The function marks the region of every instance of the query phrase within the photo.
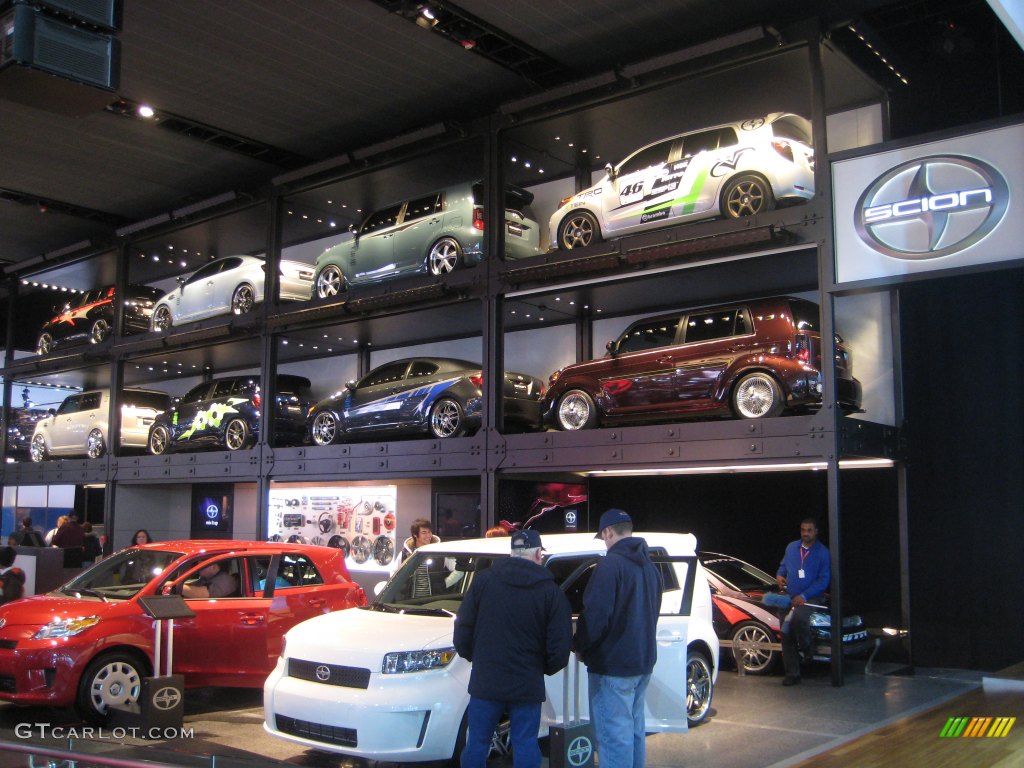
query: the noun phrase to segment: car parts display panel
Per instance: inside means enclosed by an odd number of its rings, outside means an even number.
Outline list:
[[[268,540],[284,541],[333,547],[344,551],[349,571],[391,572],[396,564],[396,516],[397,486],[330,487],[300,486],[269,490]]]

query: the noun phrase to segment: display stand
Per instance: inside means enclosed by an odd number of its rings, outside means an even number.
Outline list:
[[[551,768],[594,768],[594,731],[592,722],[581,718],[580,709],[580,664],[578,656],[573,652],[569,665],[563,671],[563,700],[562,723],[549,727],[550,747],[549,764]],[[570,687],[572,691],[572,707],[570,711]]]
[[[143,678],[138,703],[126,708],[110,708],[111,725],[135,729],[143,738],[153,729],[161,733],[168,729],[179,729],[183,726],[184,704],[184,675],[172,674],[174,619],[193,618],[196,614],[179,595],[141,597],[139,602],[146,614],[154,620],[154,676]],[[166,652],[162,648],[163,624],[168,621]]]

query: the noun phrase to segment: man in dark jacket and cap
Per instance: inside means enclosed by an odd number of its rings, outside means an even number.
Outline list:
[[[570,604],[550,573],[541,565],[543,552],[539,533],[535,529],[515,532],[511,538],[511,557],[499,559],[489,568],[476,572],[470,588],[462,602],[455,621],[454,644],[458,653],[472,663],[469,687],[470,698],[466,743],[461,755],[461,768],[484,768],[490,747],[492,735],[503,713],[508,711],[515,768],[538,768],[541,764],[541,754],[537,742],[542,704],[545,699],[544,675],[552,675],[567,665],[572,635]]]
[[[590,718],[594,725],[600,764],[612,768],[643,768],[645,761],[645,694],[656,660],[656,630],[662,594],[662,578],[650,558],[645,540],[632,535],[632,518],[622,509],[609,509],[601,515],[597,537],[604,541],[608,552],[598,563],[584,593],[584,605],[574,641],[575,650],[588,668]]]

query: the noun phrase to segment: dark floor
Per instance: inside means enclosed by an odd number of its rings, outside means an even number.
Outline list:
[[[784,768],[905,717],[914,715],[980,686],[982,672],[918,668],[913,675],[894,665],[882,665],[868,672],[863,664],[851,664],[842,687],[832,687],[828,669],[825,665],[805,675],[801,686],[782,688],[779,677],[738,676],[734,671],[722,670],[708,721],[686,734],[661,734],[648,737],[648,768],[686,767],[691,768]],[[90,738],[84,739],[83,724],[68,712],[0,704],[0,768],[30,765],[29,758],[4,746],[44,745],[56,748],[68,748],[67,738],[54,739],[49,731],[64,727],[63,737],[72,736],[74,749],[100,756],[211,766],[211,759],[200,755],[217,754],[216,767],[226,768],[232,756],[244,763],[335,767],[383,765],[349,761],[332,755],[308,751],[266,735],[262,728],[261,692],[236,689],[208,689],[188,693],[186,724],[194,729],[194,738],[152,742]],[[491,761],[494,768],[512,766],[511,758]],[[936,735],[944,723],[935,722]]]

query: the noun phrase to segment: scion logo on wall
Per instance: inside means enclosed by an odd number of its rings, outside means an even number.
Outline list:
[[[994,230],[1006,212],[1009,194],[1006,180],[994,167],[977,159],[958,155],[935,155],[902,163],[875,179],[859,199],[855,211],[855,227],[860,238],[871,248],[887,256],[908,260],[924,260],[948,256],[973,246]]]

